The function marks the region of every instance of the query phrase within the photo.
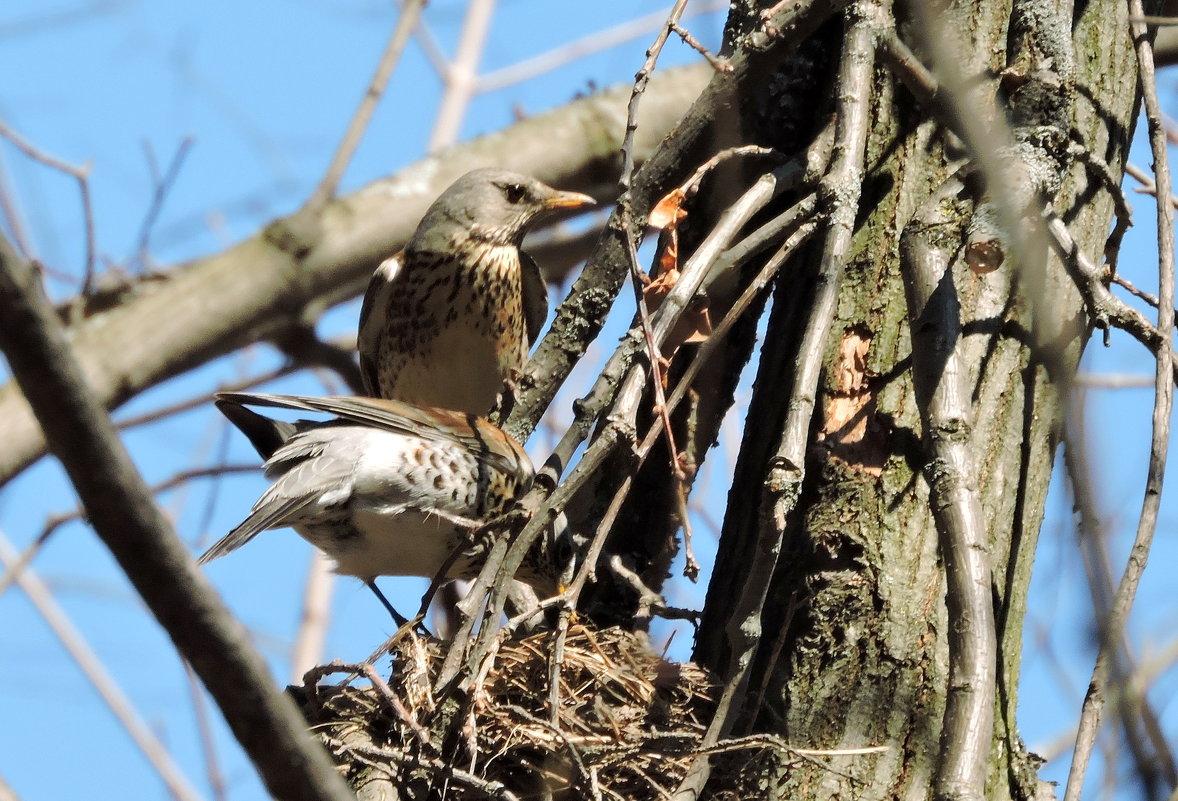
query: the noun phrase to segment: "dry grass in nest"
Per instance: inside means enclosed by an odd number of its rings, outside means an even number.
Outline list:
[[[453,698],[435,694],[432,685],[443,656],[438,642],[410,635],[394,646],[392,675],[386,682],[372,667],[332,665],[310,672],[304,709],[362,799],[445,797],[455,799],[472,798],[643,799],[661,798],[676,788],[697,748],[713,709],[713,679],[696,665],[669,662],[652,653],[646,636],[614,628],[597,632],[576,623],[570,627],[562,649],[558,688],[550,692],[557,633],[547,632],[501,643],[468,694]],[[356,688],[348,684],[315,686],[324,675],[360,669],[373,686]]]

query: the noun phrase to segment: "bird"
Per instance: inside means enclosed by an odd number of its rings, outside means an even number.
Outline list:
[[[531,177],[500,169],[477,169],[458,178],[430,206],[403,250],[377,267],[363,298],[357,343],[365,395],[487,416],[524,364],[547,315],[547,290],[536,262],[521,249],[522,238],[533,223],[548,212],[593,206],[595,199],[581,193],[558,191]]]
[[[514,439],[484,419],[465,413],[367,397],[277,395],[249,393],[218,393],[216,406],[247,438],[264,459],[265,476],[273,482],[254,505],[247,518],[208,549],[198,560],[200,566],[240,548],[264,530],[290,527],[332,559],[336,573],[358,577],[373,590],[400,627],[406,622],[375,585],[377,575],[437,577],[445,566],[447,578],[474,578],[480,567],[478,546],[464,547],[483,524],[504,514],[531,485],[535,472],[530,458]],[[574,551],[560,517],[531,549],[516,577],[546,597],[556,594]],[[332,414],[330,420],[287,422],[255,413],[248,405]]]

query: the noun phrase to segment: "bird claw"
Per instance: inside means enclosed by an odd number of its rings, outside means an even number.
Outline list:
[[[488,415],[489,420],[501,422],[511,414],[518,398],[517,391],[519,387],[518,383],[523,374],[521,369],[512,367],[507,372],[502,388],[496,397],[495,403]]]

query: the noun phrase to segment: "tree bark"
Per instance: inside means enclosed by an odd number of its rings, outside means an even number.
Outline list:
[[[885,754],[833,758],[835,772],[807,763],[766,763],[766,787],[775,798],[930,798],[937,765],[948,686],[949,633],[944,566],[923,469],[928,459],[913,385],[911,342],[900,260],[900,236],[921,207],[947,178],[942,127],[886,69],[875,69],[863,202],[824,365],[801,499],[789,519],[778,565],[762,620],[766,621],[738,730],[768,730],[800,748],[841,748],[886,745]],[[972,354],[973,427],[969,434],[986,528],[998,646],[998,683],[986,796],[1027,799],[1043,791],[1017,731],[1015,718],[1025,599],[1067,392],[1090,331],[1082,298],[1055,255],[1021,264],[1008,249],[1006,262],[989,274],[974,274],[960,258],[974,204],[966,202],[947,235],[965,352]],[[777,285],[696,656],[722,675],[731,666],[726,627],[741,594],[756,537],[769,458],[783,420],[817,259],[817,247],[808,259],[790,266]],[[1080,3],[1069,27],[1076,66],[1067,122],[1073,135],[1120,180],[1138,102],[1136,64],[1122,3]],[[952,4],[939,12],[945,30],[957,32],[962,74],[996,96],[1003,71],[1018,72],[1043,52],[1006,2]],[[1068,167],[1054,205],[1087,255],[1102,253],[1114,209],[1107,185],[1077,161]],[[908,35],[916,22],[901,20],[900,31]]]

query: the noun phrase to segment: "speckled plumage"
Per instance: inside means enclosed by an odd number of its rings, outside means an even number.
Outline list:
[[[254,506],[249,516],[199,558],[201,565],[239,548],[265,529],[290,527],[333,559],[338,573],[356,576],[367,582],[380,575],[412,575],[432,578],[472,531],[503,513],[532,482],[535,469],[519,444],[489,422],[471,415],[371,398],[222,394],[217,406],[250,440],[265,459],[265,473],[273,482]],[[560,569],[555,563],[553,539],[541,538],[541,550],[516,577],[547,593],[554,592]],[[246,409],[247,404],[335,414],[335,419],[321,422],[273,420]],[[449,577],[470,577],[477,573],[479,562],[476,550],[463,554],[448,570]],[[552,532],[553,538],[564,537],[563,530]]]
[[[529,177],[501,170],[476,170],[457,180],[431,206],[403,251],[382,264],[375,273],[363,301],[358,342],[364,387],[368,395],[485,415],[494,405],[507,380],[522,366],[547,314],[547,299],[543,280],[535,262],[519,248],[528,226],[548,210],[586,206],[594,202],[586,195],[557,191]]]

